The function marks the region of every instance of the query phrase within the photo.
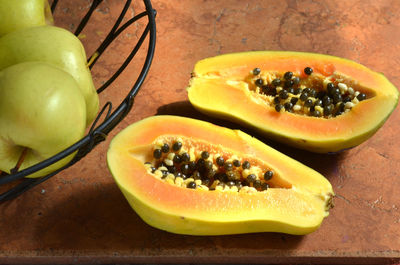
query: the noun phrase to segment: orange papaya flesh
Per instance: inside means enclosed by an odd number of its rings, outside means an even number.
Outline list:
[[[318,54],[294,52],[247,52],[243,53],[228,54],[205,59],[198,62],[195,66],[193,76],[187,89],[189,102],[200,111],[210,115],[239,122],[246,126],[257,129],[273,139],[307,150],[320,153],[335,152],[356,146],[371,137],[383,124],[397,105],[398,99],[398,90],[382,75],[352,61],[336,57]],[[277,112],[271,102],[273,97],[262,95],[254,91],[254,84],[249,82],[249,74],[254,68],[258,68],[265,73],[274,75],[283,76],[285,72],[290,71],[303,80],[313,77],[313,82],[304,82],[306,86],[319,80],[316,85],[319,90],[325,89],[324,80],[331,80],[336,83],[341,82],[361,93],[365,93],[366,99],[357,103],[340,116],[315,117],[308,115],[300,115],[287,111]],[[308,77],[304,72],[305,67],[313,68],[313,73]]]
[[[321,224],[323,219],[328,215],[332,197],[334,193],[330,184],[324,177],[315,171],[267,146],[256,139],[238,130],[232,130],[194,119],[172,116],[154,116],[132,124],[122,131],[112,140],[107,155],[109,169],[122,192],[132,207],[145,222],[154,227],[174,233],[196,235],[215,235],[260,232],[280,232],[292,234],[306,234],[316,230]],[[271,181],[269,190],[259,192],[238,192],[215,190],[191,189],[175,185],[156,177],[146,166],[145,162],[154,160],[153,151],[160,139],[166,141],[179,139],[197,151],[206,149],[219,154],[230,155],[234,154],[240,158],[244,158],[265,168],[271,169],[276,173]]]

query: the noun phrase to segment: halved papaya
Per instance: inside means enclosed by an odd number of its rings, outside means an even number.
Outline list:
[[[356,146],[371,137],[383,124],[397,105],[399,91],[384,76],[350,60],[326,55],[296,52],[255,51],[222,55],[202,60],[195,65],[187,91],[189,100],[194,107],[207,114],[238,122],[256,129],[276,140],[300,148],[319,153],[335,152]]]
[[[215,235],[260,232],[280,232],[292,234],[306,234],[312,232],[318,228],[332,205],[333,191],[330,182],[317,172],[266,145],[260,141],[240,131],[217,126],[207,122],[176,116],[153,116],[130,125],[114,137],[110,144],[107,156],[108,167],[120,189],[132,207],[145,222],[154,227],[174,233],[196,235]]]

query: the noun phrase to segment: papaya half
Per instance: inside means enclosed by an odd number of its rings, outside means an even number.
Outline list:
[[[275,140],[300,148],[315,152],[323,153],[336,152],[356,146],[368,139],[381,127],[398,103],[398,90],[383,74],[375,72],[362,65],[346,59],[322,54],[280,51],[256,51],[221,55],[201,60],[196,63],[187,89],[189,101],[198,110],[212,116],[234,121],[258,130]]]
[[[329,213],[334,193],[328,180],[312,169],[264,144],[260,141],[239,130],[233,130],[195,119],[167,115],[150,117],[130,125],[117,134],[111,142],[107,154],[107,161],[109,169],[122,192],[131,206],[144,221],[154,227],[174,233],[196,235],[216,235],[261,232],[280,232],[300,235],[315,231]]]

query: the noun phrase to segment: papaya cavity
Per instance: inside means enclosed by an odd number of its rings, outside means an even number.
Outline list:
[[[356,81],[348,77],[337,74],[327,76],[317,73],[313,73],[312,67],[305,67],[303,73],[299,74],[288,71],[284,73],[263,71],[259,68],[255,68],[244,78],[245,86],[258,97],[265,101],[268,107],[273,107],[277,112],[286,111],[298,115],[304,115],[313,117],[330,119],[348,113],[357,104],[361,101],[374,97],[375,93],[371,90],[365,87],[360,86]],[[228,80],[226,82],[234,85],[236,81]]]
[[[163,135],[156,138],[151,145],[133,148],[129,151],[135,158],[141,160],[149,173],[158,179],[170,184],[185,188],[213,191],[256,192],[266,192],[271,188],[291,188],[291,184],[281,178],[278,170],[274,169],[265,162],[255,157],[236,152],[220,145],[214,145],[198,139],[194,139],[182,136]]]

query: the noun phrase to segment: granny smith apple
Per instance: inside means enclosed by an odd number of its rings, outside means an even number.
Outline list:
[[[32,27],[12,32],[0,38],[0,70],[12,65],[29,61],[38,61],[47,62],[61,68],[73,76],[77,82],[85,98],[87,109],[87,125],[93,121],[97,114],[99,106],[99,100],[98,95],[94,86],[90,70],[87,66],[86,55],[83,45],[77,37],[69,31],[59,27],[51,26],[47,26]]]
[[[80,140],[85,135],[86,119],[86,106],[84,98],[74,78],[62,69],[47,63],[39,62],[26,62],[11,66],[0,71],[0,170],[8,172],[15,167],[22,151],[26,148],[26,154],[20,169],[26,168],[54,155]],[[49,167],[39,171],[29,177],[37,177],[47,174],[64,165],[72,159],[71,155]]]
[[[53,18],[51,12],[50,7],[47,0],[0,0],[0,36],[1,36],[13,31],[28,27],[39,26],[53,23]]]

